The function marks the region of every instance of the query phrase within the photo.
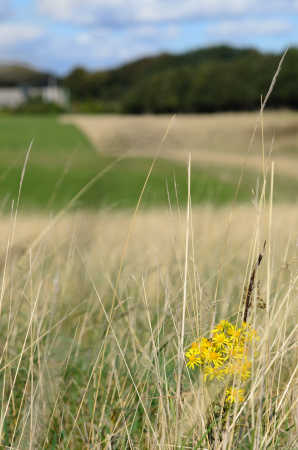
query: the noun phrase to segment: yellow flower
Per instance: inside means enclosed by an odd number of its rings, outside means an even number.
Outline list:
[[[223,368],[219,367],[206,366],[204,369],[204,377],[205,381],[207,380],[208,376],[209,376],[211,380],[215,378],[219,380],[223,380],[224,376],[225,376],[225,372]]]
[[[248,324],[244,322],[242,324],[242,328],[243,334],[247,340],[251,341],[254,339],[258,341],[260,339],[255,329],[254,329]]]
[[[221,320],[217,326],[212,330],[212,333],[215,333],[222,332],[231,325],[228,321],[224,320]]]
[[[229,335],[231,340],[233,341],[237,341],[239,338],[241,334],[241,329],[237,329],[234,325],[230,325],[228,329],[227,328],[227,332]]]
[[[226,367],[225,371],[227,375],[237,375],[241,377],[241,380],[245,380],[249,378],[250,374],[251,362],[246,359],[244,360],[236,360],[232,362]]]
[[[212,331],[212,338],[200,337],[192,343],[189,349],[185,354],[187,361],[187,366],[193,369],[197,366],[201,366],[204,373],[204,380],[211,379],[223,380],[227,376],[236,376],[238,380],[245,381],[251,376],[251,363],[249,356],[254,350],[250,348],[253,341],[259,339],[256,331],[248,324],[243,322],[240,328],[225,320],[221,320]],[[229,392],[230,403],[232,398],[233,391]]]
[[[226,335],[222,332],[223,333],[217,333],[213,335],[212,340],[216,347],[221,348],[228,344],[229,342],[229,340]]]
[[[196,349],[194,348],[190,348],[185,354],[185,355],[188,359],[187,366],[191,368],[192,369],[194,369],[194,367],[199,365],[200,363],[201,365],[201,360]]]
[[[202,337],[199,340],[192,343],[190,348],[189,351],[195,352],[201,359],[204,358],[204,352],[208,349],[209,349],[212,344],[211,343],[207,338]]]
[[[226,390],[226,402],[230,403],[243,402],[244,400],[244,390],[231,387]]]
[[[211,366],[208,366],[204,368],[204,380],[206,381],[208,377],[209,376],[211,380],[215,377],[215,372],[214,374],[215,368]]]
[[[210,348],[205,350],[204,353],[204,357],[206,362],[210,364],[211,363],[213,363],[215,367],[217,367],[223,364],[224,359],[221,353],[217,352],[215,348],[210,347]]]
[[[210,340],[208,338],[202,337],[201,339],[200,337],[199,344],[201,348],[209,348],[212,344]]]
[[[229,345],[224,349],[223,350],[225,354],[225,359],[242,359],[244,355],[245,351],[245,347],[242,345],[233,345],[231,342],[230,345]]]
[[[256,330],[252,329],[246,334],[246,336],[248,341],[250,341],[250,342],[254,340],[259,341],[260,339],[260,338],[257,333]]]

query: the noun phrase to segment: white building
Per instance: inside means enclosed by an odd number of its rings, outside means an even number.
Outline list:
[[[0,86],[0,107],[5,107],[14,108],[19,106],[26,101],[26,98],[22,89],[15,87],[1,88]]]
[[[55,103],[66,108],[69,104],[69,96],[68,91],[56,85],[50,85],[42,87],[23,86],[17,87],[0,87],[0,107],[16,108],[21,105],[25,103],[29,100],[36,98],[41,98],[45,103],[49,102]]]

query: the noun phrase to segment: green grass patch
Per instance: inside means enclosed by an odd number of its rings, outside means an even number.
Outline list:
[[[75,126],[61,123],[55,118],[12,117],[14,118],[0,118],[0,149],[1,153],[0,170],[0,207],[3,212],[10,209],[12,201],[17,199],[21,175],[27,149],[32,139],[34,140],[22,187],[20,208],[26,210],[55,210],[65,207],[77,193],[95,177],[112,164],[112,169],[105,172],[76,202],[74,207],[87,208],[111,207],[118,208],[131,208],[135,206],[150,167],[152,160],[143,158],[128,158],[117,162],[114,158],[97,153],[89,141]],[[199,168],[194,166],[192,170],[191,183],[192,204],[210,203],[222,205],[235,200],[242,202],[250,201],[253,197],[252,189],[256,187],[258,176],[251,172],[244,175],[238,192],[236,195],[240,170],[231,169]],[[187,168],[181,164],[160,159],[154,167],[143,198],[143,207],[149,207],[166,205],[170,202],[174,206],[185,206],[187,199]],[[276,181],[276,200],[296,201],[298,182],[279,177]]]
[[[46,117],[24,116],[18,117],[14,116],[0,117],[0,151],[6,151],[18,153],[26,151],[28,148],[33,138],[34,142],[34,153],[42,152],[51,154],[54,152],[58,154],[62,151],[67,152],[92,150],[92,145],[85,135],[81,132],[73,125],[60,123],[56,116]]]

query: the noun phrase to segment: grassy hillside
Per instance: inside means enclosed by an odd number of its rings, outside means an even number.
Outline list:
[[[2,65],[0,61],[0,87],[7,86],[5,87],[27,84],[37,86],[43,85],[47,85],[51,74],[39,71],[33,67],[28,65],[16,64],[3,64]]]
[[[108,152],[102,153],[96,150],[87,138],[74,125],[62,123],[54,118],[18,117],[2,118],[0,120],[0,150],[1,154],[0,169],[0,201],[2,210],[9,210],[18,197],[19,184],[26,153],[33,138],[32,147],[22,187],[20,208],[50,210],[65,207],[75,195],[91,182],[87,190],[78,197],[73,207],[88,208],[111,207],[115,208],[134,207],[141,191],[152,161],[149,157],[127,157],[109,156]],[[246,170],[242,179],[239,191],[236,193],[241,170],[228,165],[223,169],[215,167],[198,167],[194,162],[192,170],[192,200],[194,204],[211,202],[220,205],[233,201],[249,201],[253,199],[252,189],[260,175],[251,170]],[[185,206],[187,195],[187,174],[186,163],[159,159],[156,164],[149,180],[143,199],[143,206],[150,207],[172,204],[176,206]],[[279,176],[276,181],[278,185],[276,196],[277,200],[294,201],[297,195],[297,180]]]
[[[0,121],[1,132],[0,139],[0,144],[1,152],[8,151],[11,156],[11,152],[17,156],[26,151],[33,139],[34,153],[41,157],[52,156],[54,161],[57,156],[66,155],[73,151],[86,152],[86,154],[92,150],[92,146],[87,137],[74,126],[70,124],[65,125],[60,123],[57,117],[48,117],[26,116],[21,117],[1,116]]]

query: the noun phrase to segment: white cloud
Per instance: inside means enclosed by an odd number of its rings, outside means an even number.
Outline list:
[[[55,71],[62,74],[68,71],[74,66],[83,65],[91,70],[115,66],[145,56],[156,54],[162,51],[170,51],[173,40],[177,39],[180,28],[171,26],[156,27],[147,25],[143,27],[135,27],[114,32],[107,28],[96,29],[92,27],[72,34],[66,34],[62,36],[58,34],[49,34],[43,39],[42,44],[34,45],[34,51],[30,50],[29,44],[26,50],[22,55],[22,59],[34,64],[37,60],[39,67],[46,69],[55,68]]]
[[[40,27],[28,24],[4,23],[0,27],[0,62],[2,61],[8,62],[15,61],[27,63],[39,66],[39,60],[38,55],[39,49],[45,48],[45,33]]]
[[[84,65],[90,68],[95,68],[113,66],[142,56],[155,54],[164,51],[182,51],[187,48],[222,42],[234,43],[249,42],[253,45],[276,37],[276,42],[280,47],[280,42],[288,42],[290,36],[293,42],[297,33],[291,26],[294,22],[290,15],[286,15],[286,11],[294,11],[298,9],[298,0],[274,0],[263,2],[258,0],[100,0],[30,0],[37,10],[28,12],[31,22],[16,22],[21,19],[20,13],[13,23],[13,16],[6,22],[2,20],[0,28],[0,60],[10,58],[24,60],[44,68],[52,68],[62,73],[68,70],[75,65]],[[1,7],[8,0],[0,0],[0,21],[1,19]],[[37,13],[42,12],[49,21]],[[44,31],[38,24],[44,23]],[[289,22],[280,17],[287,17]]]
[[[117,33],[113,33],[108,29],[93,30],[92,28],[87,31],[77,33],[74,38],[74,42],[68,42],[69,48],[75,48],[75,54],[77,59],[87,54],[89,61],[95,65],[99,66],[108,60],[112,64],[128,61],[135,58],[144,56],[147,54],[152,54],[162,50],[161,43],[165,46],[174,38],[178,37],[180,29],[174,26],[163,27],[146,26],[142,27],[135,27],[131,29],[124,29]],[[64,45],[68,41],[64,41]],[[69,49],[66,53],[69,54]]]
[[[6,23],[2,23],[0,29],[0,48],[8,50],[16,46],[21,45],[35,41],[43,36],[43,31],[40,27],[33,25],[28,24]]]
[[[277,20],[271,19],[273,20],[236,20],[224,21],[208,26],[206,30],[207,34],[217,39],[221,39],[232,38],[236,36],[249,36],[247,37],[256,36],[277,35],[291,31],[292,25],[288,22],[276,19]]]
[[[149,0],[85,0],[84,2],[80,0],[38,0],[38,6],[40,11],[57,20],[68,21],[79,24],[99,24],[108,26],[140,23],[176,21],[199,18],[209,16],[244,14],[250,10],[254,9],[258,3],[257,0],[228,0],[224,2],[221,0]]]

